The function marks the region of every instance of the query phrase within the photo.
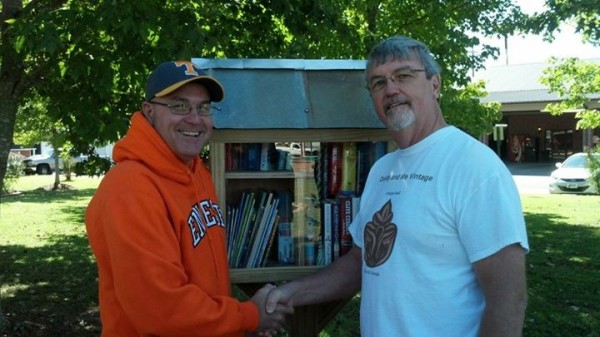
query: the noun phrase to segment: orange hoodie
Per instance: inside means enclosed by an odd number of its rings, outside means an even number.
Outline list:
[[[103,337],[164,336],[243,336],[245,331],[253,331],[258,325],[258,308],[251,302],[241,302],[231,297],[230,279],[226,251],[224,222],[210,174],[199,158],[194,159],[191,169],[178,159],[139,111],[133,115],[128,134],[114,146],[113,157],[117,164],[103,179],[86,212],[86,226],[89,242],[97,260],[99,279],[99,298]]]

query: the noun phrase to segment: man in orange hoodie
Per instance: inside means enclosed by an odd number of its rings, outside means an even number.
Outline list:
[[[86,212],[86,227],[90,244],[97,261],[99,277],[99,298],[103,337],[174,336],[241,336],[254,331],[269,335],[282,326],[285,314],[291,312],[290,308],[281,305],[273,315],[265,312],[265,298],[272,285],[267,285],[261,289],[248,301],[239,301],[232,297],[226,247],[223,213],[219,206],[211,176],[199,157],[199,153],[212,133],[211,102],[222,101],[224,94],[222,85],[190,62],[170,62],[161,63],[147,78],[146,96],[139,111],[133,114],[127,135],[115,145],[113,155],[116,165],[103,179]]]

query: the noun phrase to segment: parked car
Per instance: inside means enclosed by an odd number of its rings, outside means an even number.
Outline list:
[[[24,168],[25,174],[36,174],[45,175],[50,174],[56,170],[54,153],[49,154],[39,154],[30,156],[26,158],[22,161]],[[74,158],[75,162],[81,162],[87,159],[87,156],[78,156]],[[62,164],[63,166],[62,159],[59,159],[59,170],[63,169]]]
[[[567,193],[590,194],[597,194],[598,190],[590,183],[591,172],[589,168],[589,161],[587,153],[575,153],[567,158],[564,162],[556,163],[557,169],[552,172],[550,176],[549,191],[552,194]],[[600,159],[600,155],[595,155],[599,161]]]
[[[293,156],[302,156],[302,144],[295,142],[290,142],[288,146],[276,144],[277,149],[289,152]],[[304,156],[315,156],[319,155],[320,146],[318,142],[304,142]]]

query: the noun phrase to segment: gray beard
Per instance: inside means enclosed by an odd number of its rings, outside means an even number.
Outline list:
[[[386,122],[388,129],[395,131],[399,131],[413,124],[416,119],[414,112],[411,110],[400,112],[393,112],[390,114],[388,114]]]

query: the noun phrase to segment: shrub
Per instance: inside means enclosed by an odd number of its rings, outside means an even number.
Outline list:
[[[3,187],[2,194],[13,192],[13,187],[19,177],[23,175],[24,169],[22,162],[25,158],[25,157],[17,153],[10,152],[8,157],[7,168],[3,183]]]
[[[85,161],[75,163],[74,168],[74,173],[79,176],[86,175],[91,177],[104,175],[108,172],[113,165],[113,162],[108,158],[101,157],[97,155],[91,155]]]
[[[589,149],[588,152],[589,156],[587,157],[591,173],[590,182],[596,189],[598,191],[600,191],[600,145]]]

